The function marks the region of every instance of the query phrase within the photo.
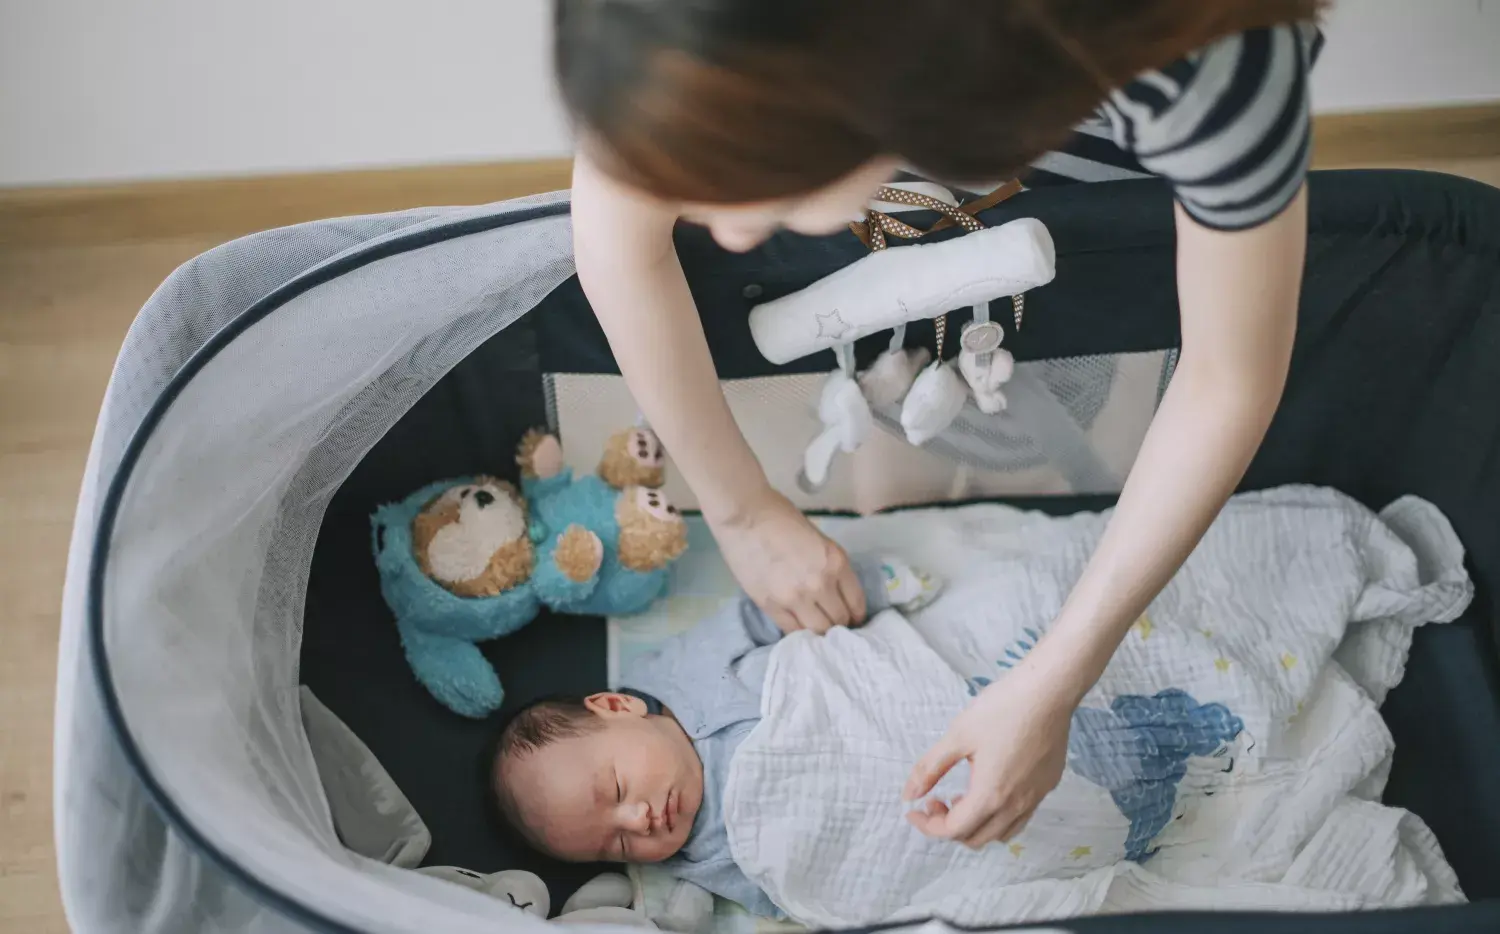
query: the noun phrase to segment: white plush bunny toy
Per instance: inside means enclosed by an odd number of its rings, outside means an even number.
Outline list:
[[[710,929],[713,911],[712,897],[705,891],[688,883],[673,890],[673,896],[654,920],[635,901],[634,887],[626,876],[615,873],[604,873],[587,882],[565,902],[554,923],[593,923],[634,925],[654,930],[662,929],[683,934],[697,934]],[[547,886],[539,876],[525,870],[506,870],[487,875],[456,867],[438,866],[416,870],[489,895],[544,920],[550,917],[551,902]]]
[[[941,432],[956,418],[971,396],[980,412],[994,416],[1007,406],[1001,386],[1013,375],[1014,359],[1001,345],[1005,330],[989,316],[989,302],[1012,296],[1019,327],[1021,294],[1051,281],[1055,274],[1055,248],[1047,228],[1038,220],[1024,217],[994,228],[980,229],[944,242],[879,250],[798,292],[754,307],[749,315],[750,330],[760,352],[772,363],[783,364],[819,351],[834,350],[839,366],[822,389],[818,411],[824,429],[806,451],[800,479],[810,491],[824,485],[835,453],[856,451],[873,426],[871,408],[901,403],[900,424],[909,443],[920,446]],[[935,319],[967,306],[975,313],[959,336],[960,354],[956,361],[932,360],[926,348],[904,348],[906,323],[926,318]],[[888,329],[894,331],[890,347],[863,375],[855,372],[853,342]],[[879,202],[872,206],[886,214],[902,210],[902,206]],[[950,192],[918,193],[956,205]]]
[[[633,889],[628,877],[606,872],[592,879],[567,900],[555,921],[561,923],[595,923],[629,924],[656,929],[644,913],[632,909]],[[547,886],[539,876],[525,870],[506,870],[487,875],[456,867],[424,867],[418,871],[485,893],[544,920],[550,916],[551,903]]]

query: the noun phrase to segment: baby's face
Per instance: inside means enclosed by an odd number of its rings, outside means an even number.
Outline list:
[[[501,781],[507,785],[524,820],[546,850],[558,858],[575,861],[661,862],[677,852],[686,842],[703,797],[702,765],[689,739],[672,717],[648,716],[640,699],[614,693],[590,697],[590,705],[602,721],[600,728],[560,740],[501,765]]]

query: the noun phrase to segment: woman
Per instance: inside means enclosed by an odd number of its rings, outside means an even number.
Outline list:
[[[845,554],[770,486],[726,406],[670,234],[678,219],[704,224],[728,250],[750,250],[780,226],[806,235],[838,232],[902,164],[944,182],[1019,176],[1030,186],[1156,174],[1175,190],[1181,339],[1179,362],[1097,551],[1045,636],[1020,665],[984,691],[913,771],[904,796],[919,800],[959,760],[972,762],[968,792],[955,802],[931,802],[911,820],[924,833],[975,847],[1014,836],[1063,775],[1070,717],[1133,623],[1185,560],[1236,486],[1269,425],[1287,376],[1306,241],[1305,175],[1309,145],[1307,74],[1318,47],[1317,0],[988,0],[557,0],[557,66],[563,97],[580,130],[572,204],[578,274],[638,404],[673,456],[742,587],[785,629],[823,630],[863,619],[863,602]]]

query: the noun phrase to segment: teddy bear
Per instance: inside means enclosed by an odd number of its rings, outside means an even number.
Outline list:
[[[371,519],[382,594],[393,612],[406,658],[419,682],[441,703],[462,715],[481,719],[500,707],[504,694],[496,673],[475,644],[511,634],[534,619],[542,607],[564,613],[625,616],[645,609],[667,586],[666,566],[686,549],[686,524],[657,487],[664,481],[664,454],[653,432],[638,428],[615,433],[607,444],[596,475],[576,477],[564,466],[561,447],[554,435],[528,432],[521,445],[522,488],[491,475],[443,481],[425,486],[398,503],[380,507]]]
[[[592,572],[586,577],[568,575],[573,587],[555,586],[546,604],[558,611],[589,615],[628,615],[642,611],[665,592],[668,581],[667,566],[687,548],[687,528],[679,511],[658,488],[664,479],[660,446],[653,434],[639,428],[612,436],[596,473],[577,477],[564,465],[560,445],[554,435],[532,431],[523,438],[518,456],[524,497],[537,523],[556,537],[553,550],[560,553],[576,530],[588,530],[588,561],[582,561],[584,541],[575,542],[580,558],[575,570]]]

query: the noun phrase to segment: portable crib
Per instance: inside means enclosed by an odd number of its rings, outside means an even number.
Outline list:
[[[512,445],[528,426],[575,420],[621,405],[612,357],[573,276],[567,195],[562,193],[495,205],[332,220],[267,232],[226,244],[184,265],[151,298],[126,339],[99,418],[81,494],[65,589],[56,728],[56,828],[62,889],[72,927],[85,932],[478,932],[539,930],[540,921],[456,886],[353,856],[336,837],[298,714],[298,681],[308,684],[375,749],[435,832],[430,861],[490,871],[513,865],[541,872],[559,898],[599,867],[557,867],[506,851],[477,817],[481,783],[472,762],[490,726],[460,720],[425,699],[402,665],[369,560],[369,510],[433,479],[512,463]],[[1467,548],[1479,595],[1463,621],[1419,630],[1404,682],[1383,707],[1398,747],[1385,801],[1417,811],[1437,834],[1472,903],[1458,907],[1344,916],[1213,916],[1219,932],[1442,932],[1500,930],[1500,674],[1495,645],[1500,579],[1500,191],[1453,177],[1413,172],[1360,171],[1313,174],[1309,255],[1295,359],[1284,403],[1243,488],[1299,482],[1334,486],[1377,508],[1403,493],[1427,497],[1450,517]],[[1042,219],[1057,245],[1057,279],[1028,295],[1025,329],[1006,343],[1021,361],[1047,361],[1061,397],[1130,355],[1167,351],[1177,342],[1171,197],[1153,180],[1027,192],[983,214],[990,226],[1024,215]],[[745,426],[756,443],[804,430],[813,375],[833,369],[831,353],[774,369],[754,350],[745,319],[752,303],[803,287],[866,253],[850,233],[821,240],[780,235],[748,255],[722,253],[699,230],[682,230],[678,244],[725,385],[764,421]],[[602,620],[543,618],[507,641],[500,668],[511,697],[604,685]],[[1083,918],[1060,927],[1087,932],[1199,931],[1205,917]],[[1052,485],[1026,503],[1058,513],[1107,504],[1109,491]],[[1082,424],[1099,412],[1098,400],[1064,407]],[[865,362],[885,346],[881,335],[858,348]],[[765,456],[779,482],[796,466]],[[837,488],[810,506],[842,509]],[[931,341],[931,325],[913,327],[911,341]]]

